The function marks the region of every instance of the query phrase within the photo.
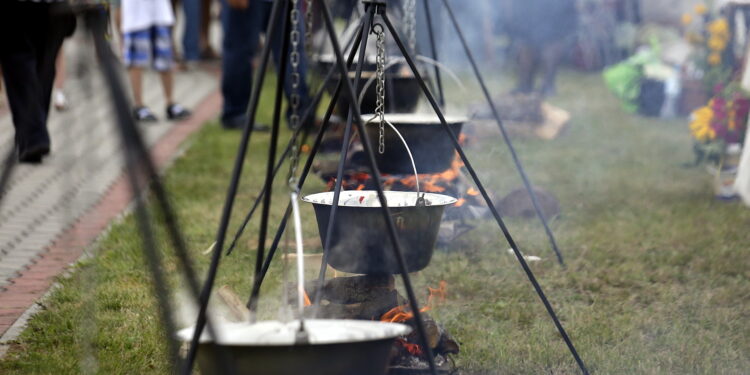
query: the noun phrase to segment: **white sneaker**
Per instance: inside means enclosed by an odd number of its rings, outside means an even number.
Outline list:
[[[54,89],[53,94],[53,104],[56,110],[59,111],[64,111],[68,109],[68,101],[66,96],[62,90],[60,89]]]

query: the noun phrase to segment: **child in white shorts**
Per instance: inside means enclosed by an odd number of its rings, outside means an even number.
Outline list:
[[[148,122],[157,121],[157,116],[143,103],[142,90],[143,69],[150,64],[160,75],[162,85],[167,105],[166,110],[166,115],[169,120],[181,120],[190,116],[190,111],[173,101],[173,79],[172,70],[174,63],[171,35],[171,28],[174,23],[174,14],[169,0],[121,0],[121,29],[123,37],[123,58],[128,71],[133,90],[135,107],[133,113],[136,120]]]

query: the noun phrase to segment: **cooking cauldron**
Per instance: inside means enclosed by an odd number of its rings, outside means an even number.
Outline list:
[[[455,155],[455,149],[450,137],[443,128],[436,114],[386,114],[385,119],[393,125],[400,133],[411,150],[416,165],[417,173],[422,174],[440,173],[450,168]],[[411,163],[406,149],[397,135],[389,126],[385,124],[385,150],[383,154],[376,152],[375,155],[379,170],[384,173],[395,174],[413,174]],[[379,137],[379,128],[376,118],[366,125],[366,131],[371,143],[377,146]],[[461,133],[463,125],[467,120],[460,117],[447,117],[446,122],[457,137]],[[373,115],[362,115],[365,120],[371,119]]]
[[[328,259],[328,264],[341,271],[363,274],[396,274],[400,271],[381,211],[376,191],[341,191]],[[424,193],[426,206],[416,206],[417,193],[411,192],[386,191],[385,195],[395,224],[406,262],[408,273],[424,269],[430,262],[445,206],[455,203],[456,199],[445,195]],[[305,196],[302,200],[313,204],[322,241],[325,243],[331,206],[333,199],[333,191]]]
[[[386,98],[385,111],[393,113],[411,113],[416,109],[421,93],[421,89],[418,81],[406,67],[405,63],[394,63],[385,69],[386,89]],[[376,107],[376,83],[374,79],[367,87],[360,106],[360,113],[374,112]],[[375,72],[374,56],[368,56],[364,64],[360,83],[361,88],[372,78]],[[343,118],[348,115],[349,101],[343,91],[339,96],[336,108],[336,114]],[[327,54],[318,58],[322,74],[326,74],[333,65],[335,60]],[[332,95],[335,91],[340,74],[336,72],[325,88]],[[348,74],[350,81],[355,78],[356,62]],[[359,101],[360,88],[357,99]]]
[[[227,367],[233,367],[238,375],[286,375],[293,374],[360,375],[384,375],[390,359],[392,345],[396,337],[408,334],[412,330],[407,326],[402,324],[355,320],[305,320],[305,326],[311,342],[307,344],[295,344],[295,333],[299,326],[299,321],[284,323],[273,321],[260,322],[255,324],[241,323],[223,323],[215,325],[221,341],[217,344],[207,335],[205,330],[201,339],[197,359],[202,374],[207,375],[214,374],[221,375],[217,355],[211,346],[220,346],[229,356],[230,362]],[[178,332],[178,338],[183,341],[188,341],[192,338],[193,328],[187,328]]]

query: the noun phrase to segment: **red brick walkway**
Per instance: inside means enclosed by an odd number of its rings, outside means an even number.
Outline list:
[[[120,175],[104,196],[87,212],[83,215],[52,244],[44,254],[17,277],[12,279],[9,284],[0,289],[0,338],[4,335],[12,325],[48,291],[57,277],[82,256],[84,249],[91,245],[107,228],[114,219],[125,211],[131,202],[132,196],[124,175]],[[212,119],[219,112],[221,101],[220,94],[214,91],[195,108],[193,116],[189,119],[172,127],[165,136],[158,140],[152,149],[152,155],[158,167],[162,170],[174,158],[183,142],[192,134],[201,128],[206,121]]]

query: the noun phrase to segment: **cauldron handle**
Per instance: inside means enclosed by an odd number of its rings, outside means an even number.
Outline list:
[[[422,192],[420,188],[419,177],[416,166],[414,158],[410,149],[407,143],[401,134],[394,125],[387,120],[383,121],[394,131],[406,150],[410,160],[415,178],[417,194],[416,207],[425,206],[426,204],[424,196],[424,192]],[[365,124],[374,124],[373,120],[379,117],[376,115],[365,122]]]

